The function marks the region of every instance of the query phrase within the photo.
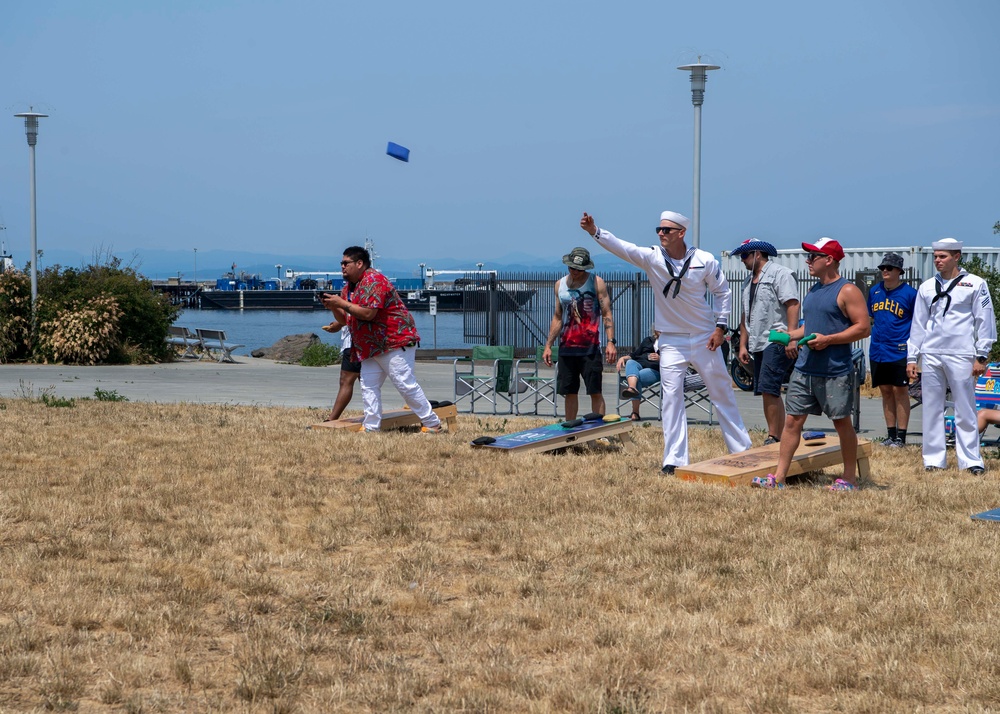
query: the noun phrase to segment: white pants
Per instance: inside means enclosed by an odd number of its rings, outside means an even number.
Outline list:
[[[702,376],[720,423],[725,443],[730,454],[749,450],[752,444],[739,412],[730,376],[727,372],[721,350],[711,351],[706,347],[712,333],[701,335],[689,334],[661,333],[659,340],[662,418],[664,441],[663,465],[683,466],[689,463],[687,432],[687,421],[684,398],[684,377],[689,364]]]
[[[433,410],[423,391],[416,380],[414,372],[415,348],[398,349],[372,356],[362,361],[360,376],[364,409],[364,430],[379,430],[382,416],[381,388],[387,376],[401,394],[406,404],[420,420],[424,426],[433,427],[440,425],[440,420]]]
[[[923,420],[923,460],[925,467],[946,467],[946,452],[944,418],[946,389],[950,387],[954,401],[956,454],[959,468],[964,470],[976,466],[985,466],[980,453],[980,438],[977,427],[977,417],[975,403],[975,379],[972,375],[974,357],[951,355],[933,355],[925,354],[922,358],[922,377],[921,381]]]

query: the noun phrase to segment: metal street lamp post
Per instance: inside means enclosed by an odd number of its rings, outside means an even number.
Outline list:
[[[32,310],[34,314],[37,297],[37,239],[35,161],[35,146],[37,142],[38,126],[38,119],[47,117],[48,115],[30,111],[25,113],[18,113],[13,116],[25,119],[25,128],[29,150],[30,212],[30,234],[31,266],[30,273]],[[29,106],[29,110],[34,108]]]
[[[692,224],[691,229],[692,243],[695,248],[700,248],[700,194],[701,172],[701,109],[704,99],[704,94],[707,78],[707,71],[720,69],[721,66],[699,63],[680,66],[676,68],[683,71],[690,71],[691,79],[692,103],[694,107],[694,160]]]

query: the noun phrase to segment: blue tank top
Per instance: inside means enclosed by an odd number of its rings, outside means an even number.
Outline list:
[[[803,301],[802,310],[804,318],[805,335],[813,333],[829,335],[845,331],[851,324],[849,318],[842,312],[837,302],[841,290],[848,281],[843,277],[827,285],[818,283],[810,289]],[[805,348],[801,349],[794,369],[808,375],[824,377],[837,377],[850,373],[852,366],[852,350],[850,344],[837,344],[818,351]]]

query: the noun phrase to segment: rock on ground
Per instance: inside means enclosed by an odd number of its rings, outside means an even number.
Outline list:
[[[270,347],[256,349],[251,352],[252,357],[269,359],[282,362],[298,363],[301,359],[305,350],[310,346],[320,342],[320,338],[315,333],[304,333],[302,334],[284,336]]]

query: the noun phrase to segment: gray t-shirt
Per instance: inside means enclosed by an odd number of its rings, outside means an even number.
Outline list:
[[[750,298],[753,276],[752,272],[743,282],[742,291],[743,311],[748,333],[748,351],[759,352],[767,348],[769,331],[773,329],[788,330],[785,302],[799,299],[797,282],[792,271],[787,267],[768,261],[763,266],[752,302]]]

